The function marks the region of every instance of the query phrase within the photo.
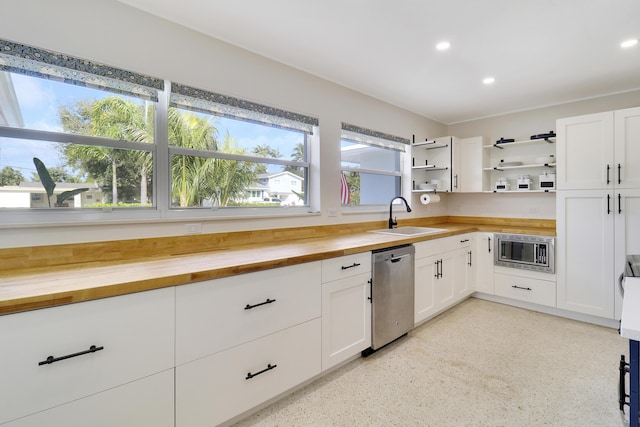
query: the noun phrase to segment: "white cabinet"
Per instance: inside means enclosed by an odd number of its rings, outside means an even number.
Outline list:
[[[554,188],[543,188],[540,184],[540,175],[549,174],[554,174],[556,165],[555,154],[556,149],[554,137],[529,140],[524,140],[486,145],[484,146],[483,177],[483,189],[487,192],[550,192]],[[520,176],[528,176],[531,181],[528,189],[519,189],[518,180]],[[497,189],[496,184],[500,179],[507,184],[507,188]]]
[[[442,137],[436,139],[413,143],[411,147],[412,159],[412,191],[420,193],[423,192],[433,192],[433,189],[421,189],[421,184],[430,184],[434,181],[438,182],[437,191],[444,192],[448,192],[452,191],[452,151],[453,137]]]
[[[322,261],[322,369],[325,370],[357,354],[371,345],[371,252],[341,257]]]
[[[556,271],[558,279],[558,295],[557,300],[558,308],[609,318],[614,318],[614,219],[611,194],[598,190],[580,190],[578,191],[561,191],[557,193],[557,216]]]
[[[559,190],[584,189],[640,188],[640,146],[637,142],[640,137],[640,107],[557,120],[558,142],[557,160],[558,158],[557,186]]]
[[[456,301],[460,300],[469,295],[474,291],[475,281],[475,273],[473,259],[473,237],[470,233],[459,236],[460,247],[454,252],[453,278],[454,284],[454,297]]]
[[[420,193],[425,192],[433,192],[434,188],[424,189],[420,187],[424,184],[439,183],[435,191],[446,192],[482,192],[482,153],[483,137],[459,138],[448,136],[420,142],[413,142],[412,147],[412,191]]]
[[[320,338],[321,320],[317,318],[198,360],[176,367],[176,427],[214,426],[226,421],[309,379],[320,373]]]
[[[557,244],[558,307],[611,319],[619,318],[621,310],[621,299],[617,292],[617,279],[624,269],[625,255],[640,253],[640,248],[630,236],[640,231],[640,208],[638,196],[640,189],[640,146],[637,142],[640,137],[640,107],[558,120],[558,169],[557,218],[558,240]]]
[[[9,421],[80,399],[173,368],[174,364],[174,288],[156,290],[9,315],[0,316],[0,335],[3,349],[0,354],[0,423]],[[158,393],[172,393],[172,385]],[[136,405],[138,400],[134,397],[130,404]],[[140,400],[141,412],[146,404]],[[64,410],[56,416],[64,418]]]
[[[473,292],[474,284],[472,238],[471,234],[455,236],[416,243],[415,280],[415,304],[414,309],[415,323],[417,324],[430,318],[461,300]]]
[[[494,248],[493,233],[483,232],[476,232],[475,236],[474,253],[473,251],[475,266],[475,290],[487,294],[494,294]]]
[[[139,427],[143,426],[164,427],[174,427],[174,369],[166,371],[74,401],[4,424],[3,427],[84,427],[88,426],[97,427]]]
[[[179,286],[176,291],[176,426],[183,427],[220,424],[305,381],[321,372],[321,261]]]
[[[482,171],[483,137],[472,137],[468,138],[453,139],[453,181],[452,190],[455,192],[461,192],[465,193],[472,192],[482,192]]]
[[[176,287],[176,366],[214,353],[320,316],[321,312],[320,262],[315,262],[245,274]]]
[[[551,307],[556,307],[556,277],[552,274],[500,267],[495,274],[495,294],[503,297]]]

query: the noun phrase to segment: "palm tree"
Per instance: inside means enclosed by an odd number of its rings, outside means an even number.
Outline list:
[[[219,206],[228,206],[231,201],[245,197],[247,187],[256,181],[256,170],[259,165],[241,161],[222,159],[216,159],[213,163],[207,164],[207,169],[204,173],[209,177],[208,184],[212,185],[209,189],[213,201]],[[221,150],[226,153],[241,154],[246,154],[245,150],[237,147],[236,140],[226,133]]]
[[[132,140],[140,142],[153,142],[152,127],[149,123],[147,114],[143,114],[141,107],[131,101],[115,96],[102,99],[88,106],[86,102],[77,105],[76,113],[88,114],[89,126],[84,125],[82,121],[77,118],[65,117],[63,112],[72,115],[69,110],[63,109],[61,113],[63,125],[74,126],[82,126],[81,131],[87,132],[93,136],[99,136],[119,140]],[[130,158],[123,150],[97,146],[85,146],[70,144],[64,148],[68,164],[89,171],[93,178],[99,180],[106,176],[111,176],[112,198],[112,204],[118,204],[118,167],[125,162],[129,164]],[[88,165],[96,166],[107,162],[110,167],[110,175],[103,170],[99,173]],[[146,167],[141,167],[141,188],[143,181],[146,193],[147,171]],[[147,165],[149,161],[143,159],[150,156],[145,152],[140,156],[140,165]],[[142,203],[146,202],[146,194],[141,194]]]

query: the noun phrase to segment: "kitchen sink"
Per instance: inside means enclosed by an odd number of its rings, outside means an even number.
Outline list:
[[[446,231],[445,229],[435,228],[422,227],[410,226],[397,227],[399,228],[388,229],[370,230],[370,232],[382,234],[387,234],[405,236],[411,236],[427,234],[439,232]]]

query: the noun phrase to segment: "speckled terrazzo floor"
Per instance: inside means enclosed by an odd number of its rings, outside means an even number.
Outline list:
[[[384,348],[367,358],[360,358],[238,423],[237,427],[260,426],[580,426],[618,426],[622,424],[617,405],[618,360],[621,354],[628,354],[627,343],[615,330],[472,298],[410,332],[408,336]]]

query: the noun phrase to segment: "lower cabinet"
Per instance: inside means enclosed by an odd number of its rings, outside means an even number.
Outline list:
[[[527,272],[523,270],[517,270],[516,274],[505,274],[500,272],[496,272],[495,277],[495,293],[496,295],[513,299],[551,307],[556,307],[556,286],[555,275],[536,272]]]
[[[490,295],[494,294],[494,240],[493,233],[483,232],[478,232],[475,236],[474,252],[475,274],[475,290]]]
[[[320,373],[321,369],[320,346],[321,320],[318,318],[307,322],[183,365],[176,368],[176,427],[215,426],[240,414]]]
[[[371,345],[371,326],[372,322],[371,291],[371,251],[322,261],[322,370],[326,370],[358,354]]]
[[[174,369],[166,371],[74,401],[4,424],[3,427],[85,427],[89,426],[96,427],[170,427],[174,426]]]
[[[136,381],[174,368],[175,288],[161,289],[9,315],[0,316],[0,333],[2,349],[0,353],[0,424],[48,410],[55,414],[56,423],[18,424],[57,426],[82,425],[71,409],[67,411],[63,405],[73,402],[74,407],[91,408],[104,402],[125,401],[134,407],[139,404],[142,418],[153,414],[143,414],[152,399],[143,394],[128,393],[129,387],[137,384],[147,390],[151,390]],[[112,417],[126,416],[127,410],[121,413],[117,407],[113,407]],[[88,417],[83,425],[102,425]],[[157,391],[163,396],[172,391],[172,387]],[[143,425],[127,422],[110,424],[113,425]],[[109,412],[108,407],[101,412]]]
[[[473,252],[472,248],[473,237],[470,233],[465,235],[455,236],[423,242],[416,243],[415,280],[415,305],[414,309],[415,323],[417,324],[444,310],[472,293],[474,288]]]

